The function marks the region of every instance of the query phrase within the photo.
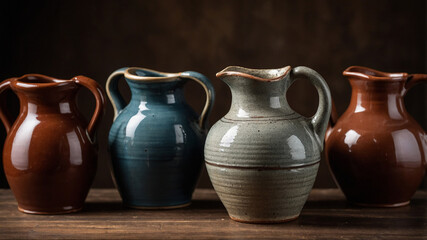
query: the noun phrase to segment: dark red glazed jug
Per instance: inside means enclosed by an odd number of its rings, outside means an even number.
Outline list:
[[[68,80],[61,80],[37,74],[30,74],[17,78],[11,78],[0,83],[0,94],[10,88],[20,99],[20,113],[14,123],[8,118],[5,109],[0,109],[0,117],[7,131],[7,137],[4,145],[3,156],[3,163],[7,179],[18,203],[19,210],[26,213],[45,214],[52,214],[74,212],[81,209],[95,174],[97,163],[97,149],[94,142],[95,130],[103,113],[105,100],[103,91],[95,81],[83,76],[78,76]],[[76,107],[75,101],[76,93],[80,86],[86,87],[94,94],[96,101],[96,107],[95,112],[88,125]]]
[[[379,207],[394,207],[407,205],[422,181],[426,168],[427,137],[424,131],[405,109],[403,99],[408,90],[417,84],[427,80],[427,75],[421,74],[393,73],[386,73],[363,67],[354,66],[346,69],[343,73],[349,80],[352,87],[352,95],[350,105],[343,115],[337,120],[336,113],[332,113],[331,125],[326,135],[325,150],[330,169],[337,183],[349,201],[359,205]]]

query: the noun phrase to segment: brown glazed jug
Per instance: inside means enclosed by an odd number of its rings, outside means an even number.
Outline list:
[[[352,93],[350,105],[342,116],[337,120],[337,113],[333,111],[331,119],[331,125],[326,134],[325,150],[328,163],[336,182],[350,202],[363,206],[382,207],[395,207],[407,205],[422,181],[426,168],[427,137],[424,131],[408,113],[405,108],[403,99],[409,89],[417,84],[427,80],[427,74],[387,73],[378,71],[364,67],[353,66],[346,69],[343,73],[349,80],[352,87]]]
[[[26,213],[41,214],[53,214],[73,212],[81,210],[96,171],[97,148],[94,142],[95,130],[104,111],[105,98],[102,88],[93,80],[83,76],[78,76],[68,80],[61,80],[37,74],[30,74],[17,78],[10,78],[0,83],[0,94],[10,88],[18,97],[20,101],[20,114],[13,124],[5,109],[0,108],[0,117],[7,131],[7,137],[5,141],[3,153],[3,161],[6,177],[18,203],[19,210]],[[75,105],[76,92],[82,86],[88,88],[95,97],[96,103],[95,111],[88,125],[83,118]]]

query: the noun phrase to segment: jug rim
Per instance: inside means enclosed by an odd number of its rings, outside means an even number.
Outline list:
[[[125,70],[124,74],[125,78],[136,81],[149,82],[170,82],[174,81],[181,76],[181,73],[172,73],[162,72],[150,69],[138,67],[130,67]],[[137,75],[137,71],[142,71],[145,73],[153,74],[152,75],[146,76]]]
[[[45,88],[58,87],[70,84],[70,83],[74,83],[74,79],[60,79],[40,74],[25,74],[24,76],[18,77],[13,78],[12,85],[13,83],[14,87],[25,89],[36,89]]]
[[[288,74],[291,70],[291,66],[286,66],[281,68],[265,69],[255,69],[247,68],[239,66],[228,66],[216,74],[216,77],[221,78],[219,77],[228,76],[238,76],[255,80],[259,81],[268,82],[278,81]]]
[[[362,78],[368,80],[389,81],[396,81],[403,80],[407,79],[408,75],[407,73],[392,73],[379,71],[371,68],[360,66],[351,66],[349,67],[343,71],[343,75],[349,77],[353,77]]]

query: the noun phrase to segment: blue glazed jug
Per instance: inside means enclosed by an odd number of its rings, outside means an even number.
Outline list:
[[[211,110],[214,99],[214,90],[209,80],[200,73],[190,71],[179,73],[164,73],[142,68],[120,68],[111,74],[106,83],[107,94],[111,101],[114,109],[114,121],[109,132],[109,146],[112,162],[112,174],[125,205],[129,207],[148,209],[184,207],[190,204],[192,195],[204,161],[203,151],[206,134],[206,120]],[[183,86],[187,80],[194,80],[202,86],[206,93],[206,104],[200,116],[194,112],[184,99]],[[118,90],[118,80],[124,76],[130,88],[132,96],[130,102],[126,105]]]

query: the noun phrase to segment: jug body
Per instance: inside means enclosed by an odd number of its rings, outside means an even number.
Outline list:
[[[168,74],[140,68],[126,68],[116,71],[110,78],[109,91],[118,94],[111,86],[112,81],[116,81],[124,75],[132,94],[129,104],[118,112],[110,130],[109,139],[109,146],[112,162],[113,175],[124,204],[129,207],[154,209],[183,207],[189,204],[203,164],[203,148],[205,140],[205,130],[204,119],[209,113],[213,98],[213,89],[205,76],[192,72],[190,77],[183,74]],[[182,88],[186,80],[194,76],[209,89],[208,96],[207,109],[202,120],[185,101]],[[114,103],[121,100],[111,98]]]
[[[346,111],[327,133],[325,150],[328,163],[336,182],[350,202],[360,205],[379,207],[394,207],[407,205],[410,199],[422,181],[426,167],[426,148],[427,139],[423,129],[418,124],[407,112],[404,105],[403,98],[410,86],[422,79],[403,73],[385,73],[362,67],[349,67],[343,74],[348,77],[352,87],[352,96],[350,104]]]
[[[239,67],[228,67],[216,75],[229,85],[232,93],[232,104],[229,112],[210,129],[205,146],[205,161],[210,179],[217,193],[232,219],[240,222],[263,223],[288,221],[298,217],[312,187],[316,177],[323,145],[323,137],[331,108],[329,91],[325,82],[320,76],[312,70],[304,67],[263,70],[247,69]],[[286,100],[286,90],[294,80],[301,77],[308,78],[319,90],[320,102],[318,111],[314,118],[306,118],[293,111],[289,106]]]
[[[45,214],[52,214],[74,212],[81,209],[95,174],[97,163],[97,148],[93,140],[95,126],[102,113],[104,99],[101,88],[91,79],[81,76],[76,77],[70,80],[60,80],[41,75],[31,74],[18,78],[14,78],[6,80],[0,84],[0,92],[9,87],[17,94],[20,101],[20,112],[12,127],[3,110],[1,115],[8,133],[4,144],[3,157],[5,173],[8,181],[18,203],[19,210],[26,213]],[[97,109],[89,127],[75,105],[75,96],[80,85],[86,86],[93,90],[97,100]]]

